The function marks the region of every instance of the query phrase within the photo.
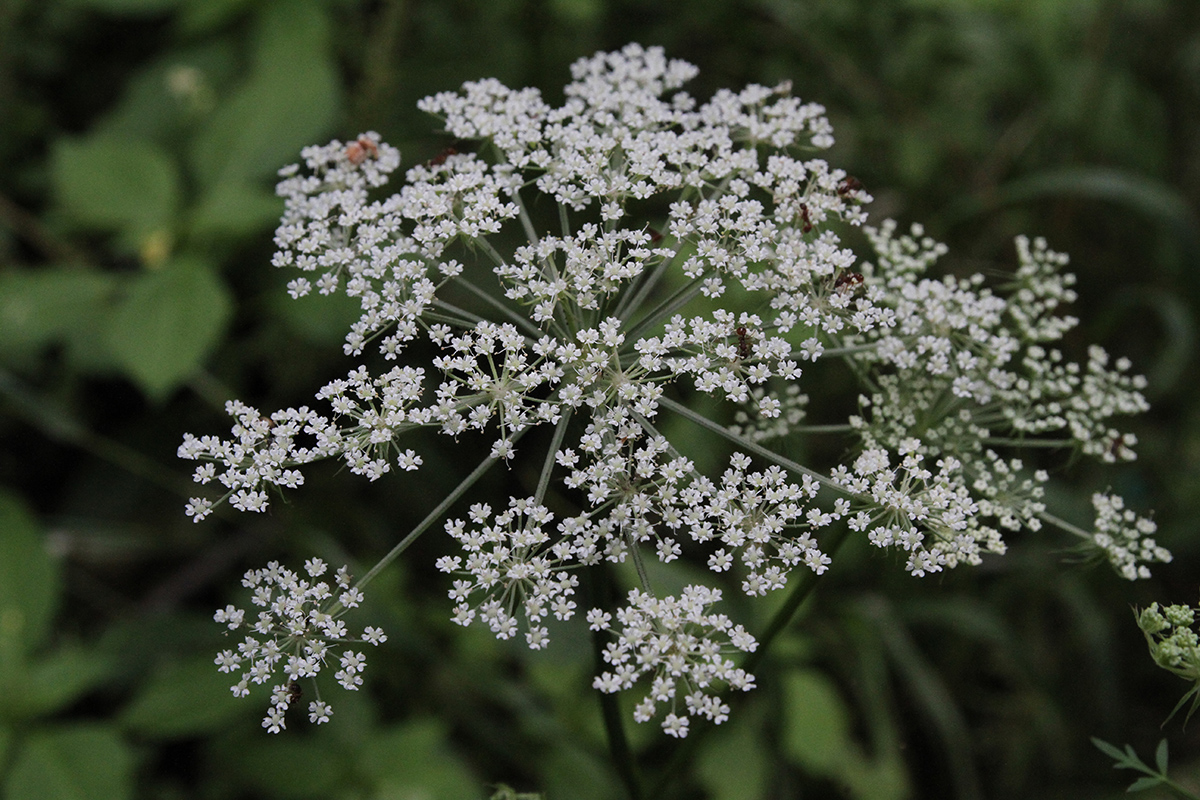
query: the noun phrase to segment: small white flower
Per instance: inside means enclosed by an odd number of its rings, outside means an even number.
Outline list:
[[[219,653],[214,662],[222,673],[244,670],[231,690],[235,697],[248,697],[250,684],[265,684],[279,670],[287,679],[273,687],[269,712],[262,726],[275,734],[285,729],[283,714],[295,698],[293,682],[301,678],[316,678],[325,664],[329,647],[343,640],[346,627],[343,620],[333,620],[329,611],[334,597],[325,583],[310,584],[295,573],[272,561],[266,568],[247,571],[241,583],[254,591],[252,602],[262,609],[253,628],[263,639],[248,636],[238,645],[237,654],[228,649]],[[347,650],[340,655],[341,670],[334,676],[345,688],[356,690],[362,683],[361,671],[366,667],[363,653]],[[214,620],[234,630],[243,620],[244,612],[231,604],[215,613]],[[328,704],[320,701],[310,704],[310,719],[318,724],[329,720],[332,711]],[[377,646],[388,638],[380,628],[368,627],[364,632],[364,640]],[[326,571],[325,562],[314,558],[304,564],[308,577],[318,577]],[[337,573],[339,585],[349,584],[349,571],[343,566]],[[361,590],[347,588],[343,595],[350,594],[356,605],[363,599]]]

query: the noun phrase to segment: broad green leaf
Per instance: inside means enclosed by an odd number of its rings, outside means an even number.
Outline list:
[[[222,336],[231,312],[232,303],[226,288],[208,264],[199,260],[180,259],[160,269],[139,276],[110,319],[107,340],[115,358],[151,398],[160,398],[183,381],[201,365]]]
[[[238,61],[236,49],[229,38],[211,40],[180,50],[166,50],[158,60],[143,67],[126,83],[120,102],[94,126],[90,136],[124,140],[141,139],[158,142],[174,142],[191,135],[198,123],[215,109],[221,89],[234,78]]]
[[[260,18],[260,35],[255,64],[246,82],[217,110],[197,136],[191,156],[197,179],[206,186],[223,183],[236,185],[274,175],[281,166],[296,161],[299,150],[324,136],[336,118],[341,95],[336,70],[328,51],[328,17],[315,2],[274,3]]]
[[[15,760],[7,777],[4,795],[8,800],[124,800],[132,796],[134,759],[129,749],[112,728],[102,725],[78,725],[54,729],[37,731],[29,735],[18,747]]]
[[[698,778],[713,800],[753,800],[764,796],[770,774],[761,726],[753,724],[751,720],[743,719],[741,724],[721,726],[711,734],[703,747],[696,772]]]
[[[787,673],[783,685],[785,703],[783,729],[783,748],[791,760],[814,774],[833,775],[855,755],[855,746],[850,736],[848,712],[836,688],[830,680],[819,672],[811,670],[798,670]]]
[[[430,800],[458,800],[479,795],[479,784],[458,757],[450,751],[443,726],[432,720],[419,720],[369,738],[364,743],[360,758],[360,767],[375,787],[374,796],[391,798],[420,797]]]
[[[257,792],[259,797],[298,798],[338,797],[337,789],[350,784],[348,759],[344,751],[330,744],[334,733],[316,729],[310,737],[292,729],[312,728],[303,709],[291,709],[287,716],[288,731],[273,736],[258,728],[245,732],[245,737],[237,740],[238,747],[222,747],[221,768]],[[335,698],[333,720],[326,727],[339,724],[338,705]],[[262,703],[263,714],[267,703]]]
[[[115,665],[113,660],[92,648],[75,644],[60,647],[43,657],[29,663],[26,670],[27,678],[25,690],[19,698],[14,698],[14,704],[27,717],[46,715],[61,710],[104,681],[110,676]]]
[[[5,647],[14,646],[20,652],[28,653],[41,643],[47,634],[59,600],[60,584],[60,571],[57,563],[47,550],[43,534],[34,519],[15,496],[0,492],[0,641]]]
[[[242,236],[271,229],[277,224],[283,209],[283,202],[266,188],[253,182],[235,182],[223,181],[209,187],[204,193],[191,215],[189,232],[192,237],[200,239],[217,236]]]
[[[167,738],[200,734],[219,728],[232,719],[245,714],[246,702],[234,698],[228,690],[238,676],[219,673],[210,655],[185,662],[170,662],[160,667],[118,719],[122,725],[144,736]]]
[[[96,137],[80,140],[62,139],[57,142],[53,152],[53,174],[58,201],[69,215],[80,224],[106,230],[117,230],[144,233],[171,226],[177,209],[180,191],[175,166],[170,156],[158,146],[148,141],[105,137]]]
[[[35,270],[12,270],[0,273],[0,363],[16,366],[27,364],[51,344],[66,344],[68,359],[74,366],[84,368],[105,368],[108,358],[96,335],[100,321],[105,316],[116,279],[109,274],[72,268],[46,268]]]

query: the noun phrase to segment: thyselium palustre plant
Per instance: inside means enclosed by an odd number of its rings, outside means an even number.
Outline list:
[[[457,147],[408,170],[399,192],[382,192],[401,155],[374,134],[303,150],[304,166],[285,167],[277,192],[286,200],[273,265],[293,272],[291,295],[344,292],[362,304],[344,347],[359,365],[317,392],[318,404],[268,413],[231,401],[232,439],[186,435],[179,456],[202,461],[195,480],[224,486],[223,497],[191,500],[186,512],[199,522],[221,501],[247,512],[267,509],[270,490],[303,485],[302,465],[334,456],[370,481],[423,464],[405,435],[426,427],[456,439],[487,437],[491,454],[414,530],[355,585],[355,592],[435,522],[461,546],[461,555],[442,557],[456,623],[486,625],[501,639],[520,636],[535,650],[549,645],[548,618],[574,618],[581,572],[612,562],[633,564],[623,607],[586,610],[589,627],[610,637],[595,687],[606,694],[643,686],[634,716],[681,738],[695,715],[720,723],[730,711],[723,692],[755,685],[733,657],[756,650],[756,638],[718,611],[723,587],[759,597],[829,568],[833,541],[847,533],[900,553],[908,572],[921,577],[1005,551],[1004,534],[1052,522],[1132,579],[1148,575],[1146,564],[1171,557],[1148,536],[1154,524],[1120,512],[1121,498],[1097,494],[1095,533],[1049,515],[1042,500],[1046,472],[1030,470],[1016,457],[1024,447],[1062,448],[1109,461],[1133,459],[1134,436],[1114,429],[1113,417],[1145,411],[1144,380],[1094,346],[1080,365],[1053,346],[1077,321],[1059,312],[1074,296],[1064,258],[1038,240],[1017,239],[1017,271],[995,288],[982,278],[929,275],[945,248],[914,227],[903,235],[891,221],[864,229],[875,254],[864,262],[842,244],[837,231],[864,224],[869,196],[858,180],[812,155],[834,143],[822,106],[793,98],[789,84],[720,92],[705,104],[678,90],[697,70],[656,50],[632,46],[575,63],[563,107],[551,108],[534,88],[514,91],[491,79],[427,98],[418,107],[440,118]],[[233,692],[270,679],[277,665],[288,683],[318,670],[346,602],[304,599],[313,587],[289,572],[282,599],[260,598],[285,625],[266,623],[222,666],[247,668]],[[492,463],[539,462],[537,487],[497,508],[475,502],[462,518],[445,515]],[[841,363],[861,392],[838,420],[806,425],[806,401],[822,387],[805,381],[804,367],[821,359]],[[726,439],[735,451],[719,474],[701,474],[682,443],[661,434],[665,417],[677,417]],[[712,571],[711,582],[666,597],[653,584],[644,563],[697,557]],[[836,437],[843,463],[803,465],[781,455],[781,442],[805,436]],[[539,425],[552,430],[549,447],[527,453],[519,440]],[[701,393],[717,398],[711,418],[688,401]],[[550,484],[576,508],[547,507]],[[282,682],[273,709],[285,708]]]

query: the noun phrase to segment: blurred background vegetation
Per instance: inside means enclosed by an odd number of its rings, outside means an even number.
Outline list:
[[[620,797],[589,686],[590,644],[565,628],[550,651],[535,655],[449,624],[444,581],[431,567],[443,544],[431,536],[372,585],[362,623],[383,625],[391,640],[372,655],[366,692],[335,698],[332,724],[271,737],[258,728],[265,702],[234,701],[211,660],[223,641],[211,609],[237,600],[241,571],[276,558],[295,564],[314,553],[361,573],[462,477],[462,459],[427,448],[425,469],[368,485],[329,466],[310,471],[310,484],[263,517],[227,514],[195,526],[182,513],[191,469],[173,455],[183,432],[225,433],[224,400],[237,396],[265,410],[309,402],[316,388],[347,369],[339,345],[350,310],[336,302],[290,302],[269,262],[278,211],[272,176],[305,145],[376,129],[415,164],[450,144],[413,105],[419,97],[489,75],[558,100],[573,59],[637,40],[699,65],[692,93],[791,79],[797,95],[827,105],[839,140],[828,160],[851,171],[878,198],[871,217],[919,221],[951,247],[950,270],[1011,269],[1014,234],[1041,235],[1072,256],[1083,324],[1068,346],[1094,341],[1131,358],[1150,380],[1151,413],[1134,422],[1141,458],[1129,466],[1055,463],[1054,502],[1062,515],[1086,526],[1090,492],[1110,486],[1155,517],[1176,561],[1140,584],[1072,564],[1060,538],[1022,534],[1004,559],[919,582],[865,547],[845,549],[749,696],[701,747],[668,796],[696,798],[1119,798],[1130,779],[1088,743],[1093,735],[1148,753],[1167,734],[1178,780],[1200,782],[1200,740],[1177,721],[1158,728],[1187,685],[1152,666],[1129,607],[1153,601],[1195,603],[1200,586],[1200,405],[1196,351],[1200,290],[1200,4],[1186,0],[691,0],[680,2],[577,0],[4,0],[0,10],[0,793],[9,798],[485,798],[495,782],[573,799]],[[650,776],[674,751],[654,727],[633,732]],[[752,626],[766,613],[748,605],[735,611]]]

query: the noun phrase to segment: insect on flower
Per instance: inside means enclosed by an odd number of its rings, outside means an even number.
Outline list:
[[[851,292],[864,284],[865,277],[860,273],[849,271],[844,271],[839,274],[835,280],[834,285],[834,289],[844,292]]]
[[[346,149],[346,157],[353,165],[357,166],[363,163],[368,157],[377,159],[379,156],[378,146],[369,138],[365,136],[360,136],[357,140],[349,144]]]
[[[748,330],[743,324],[736,328],[735,332],[738,338],[738,355],[740,359],[746,359],[752,357],[752,343],[750,340]]]
[[[287,699],[289,708],[302,697],[303,693],[301,685],[295,681],[290,681],[287,687],[288,691]]]
[[[446,148],[440,153],[429,161],[428,164],[430,167],[443,165],[448,157],[458,154],[458,150],[452,146]]]
[[[800,216],[803,223],[801,231],[806,234],[810,232],[814,227],[812,222],[811,222],[809,209],[806,203],[801,203],[799,207],[800,209]]]
[[[838,195],[844,198],[848,195],[859,191],[863,189],[863,185],[860,180],[853,176],[848,176],[839,183],[837,189]]]

